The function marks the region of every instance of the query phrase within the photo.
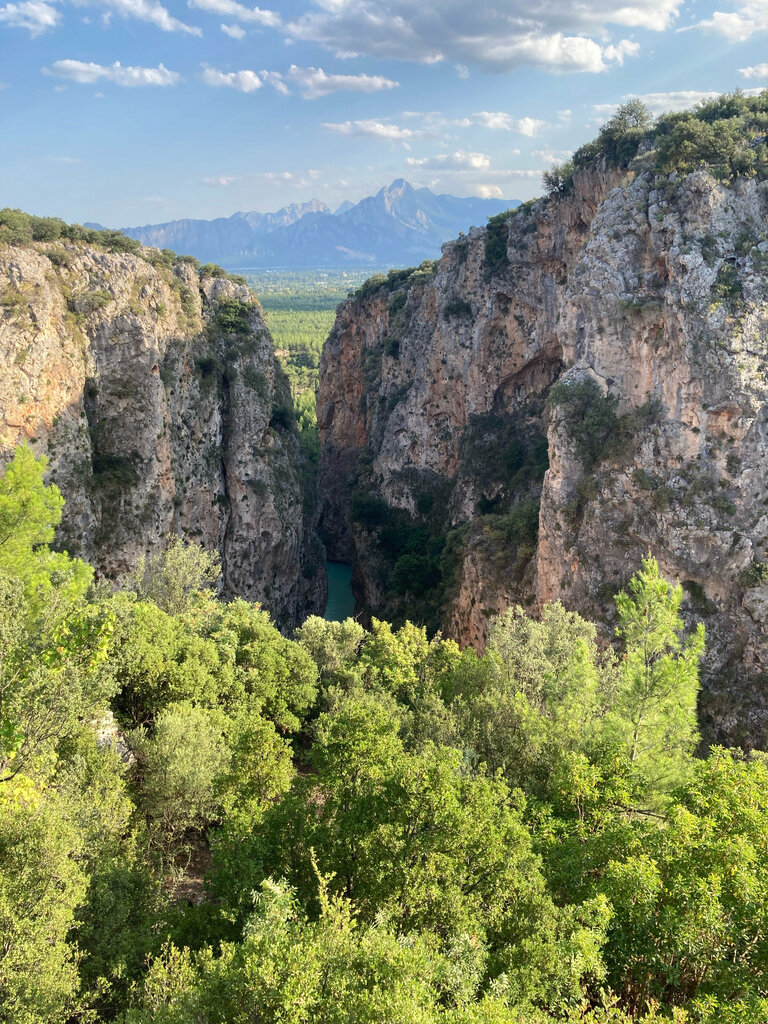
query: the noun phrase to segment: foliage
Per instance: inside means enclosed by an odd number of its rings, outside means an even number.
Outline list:
[[[573,188],[574,163],[570,160],[560,164],[556,163],[542,174],[542,186],[547,196],[570,194]]]
[[[236,299],[221,300],[217,303],[213,319],[214,326],[222,332],[239,335],[247,335],[251,333],[251,325],[250,320],[251,308],[248,304]]]
[[[508,222],[512,215],[512,211],[506,211],[489,217],[486,229],[485,250],[485,263],[488,274],[492,274],[499,271],[507,266],[508,260],[507,252]]]
[[[179,536],[168,536],[164,550],[149,557],[141,555],[135,567],[123,580],[123,588],[134,591],[140,601],[149,601],[170,615],[178,615],[191,610],[194,606],[199,592],[213,586],[218,578],[220,570],[219,554],[209,552],[192,544],[186,544]]]
[[[82,849],[82,838],[67,817],[67,807],[52,794],[45,794],[34,786],[17,799],[4,786],[0,799],[0,932],[3,937],[3,954],[0,958],[0,1003],[3,1019],[8,1024],[25,1024],[66,1019],[76,1008],[79,983],[75,950],[67,941],[68,932],[74,923],[76,909],[84,896],[88,878],[76,861]]]
[[[617,600],[619,650],[602,649],[596,626],[555,602],[533,618],[518,606],[495,618],[483,656],[412,624],[306,621],[289,640],[259,607],[240,600],[222,604],[207,589],[216,566],[177,540],[116,591],[88,589],[90,574],[49,550],[62,496],[43,482],[43,464],[21,449],[0,481],[0,516],[7,538],[0,546],[0,1017],[11,1024],[52,1024],[72,1020],[157,1024],[326,1021],[330,1024],[763,1024],[768,1006],[768,760],[765,754],[715,749],[698,759],[695,709],[704,630],[683,631],[680,587],[668,584],[650,555]],[[358,504],[411,586],[438,549],[425,523],[403,522],[369,501]],[[510,542],[533,528],[535,501],[528,498],[505,516],[487,516],[488,527],[507,530]]]
[[[225,768],[228,754],[220,730],[206,711],[192,705],[179,703],[166,706],[156,717],[151,734],[143,726],[129,735],[129,742],[136,758],[134,773],[138,808],[146,816],[152,838],[166,855],[178,851],[178,846],[188,829],[203,827],[214,815],[218,807],[215,785]]]
[[[687,174],[701,168],[708,169],[718,180],[728,183],[739,177],[765,176],[768,172],[768,146],[765,139],[768,126],[768,91],[764,90],[750,97],[739,91],[728,93],[699,104],[691,110],[664,114],[655,121],[638,98],[621,106],[600,130],[596,139],[579,148],[567,164],[553,166],[543,177],[544,192],[551,196],[567,194],[573,189],[573,172],[592,166],[601,159],[610,165],[623,168],[631,164],[643,144],[650,153],[645,165],[660,174]]]
[[[603,394],[598,384],[590,377],[586,376],[579,379],[566,379],[554,386],[550,392],[550,403],[559,411],[566,430],[574,443],[577,455],[588,473],[605,454],[606,446],[615,434],[618,420],[616,413],[619,398],[609,393]]]
[[[682,639],[683,623],[679,613],[683,597],[683,586],[672,587],[660,574],[658,563],[650,556],[643,559],[642,568],[633,578],[627,590],[617,595],[616,603],[619,620],[617,632],[624,645],[619,702],[620,714],[627,726],[630,757],[656,790],[668,789],[689,759],[699,738],[695,725],[695,713],[698,688],[698,664],[704,652],[704,627],[700,624],[692,636]]]

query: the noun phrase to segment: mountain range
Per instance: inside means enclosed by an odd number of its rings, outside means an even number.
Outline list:
[[[518,200],[488,199],[435,194],[427,188],[416,188],[401,178],[355,204],[346,201],[334,212],[318,200],[291,205],[274,213],[238,212],[229,217],[210,220],[184,219],[161,224],[122,228],[125,233],[146,245],[172,249],[231,268],[377,266],[412,263],[439,256],[441,245],[472,225],[484,225],[488,217],[520,204]]]

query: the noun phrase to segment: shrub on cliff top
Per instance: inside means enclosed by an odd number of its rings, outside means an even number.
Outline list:
[[[543,175],[543,186],[547,195],[567,194],[572,188],[574,170],[592,166],[599,158],[616,167],[628,167],[645,141],[652,151],[651,168],[660,173],[687,174],[699,168],[707,168],[719,180],[727,182],[741,176],[768,176],[768,89],[755,96],[747,96],[738,91],[717,97],[690,110],[661,115],[654,123],[649,110],[637,99],[622,105],[600,130],[596,139],[579,148],[568,163],[554,166]]]

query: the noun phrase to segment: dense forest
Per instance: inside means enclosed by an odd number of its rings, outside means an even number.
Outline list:
[[[699,663],[706,657],[703,628],[685,634],[680,617],[681,589],[664,580],[649,556],[617,599],[616,647],[600,643],[595,626],[555,602],[536,621],[515,607],[496,618],[484,657],[415,626],[307,620],[289,640],[257,605],[215,598],[216,559],[176,539],[114,587],[54,545],[64,498],[44,481],[45,463],[20,447],[0,480],[0,1016],[4,1024],[120,1020],[127,1024],[258,1021],[405,1024],[543,1024],[548,1021],[761,1022],[767,1017],[768,764],[762,752],[699,748],[696,719]]]

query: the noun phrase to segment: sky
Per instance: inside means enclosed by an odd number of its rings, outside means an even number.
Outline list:
[[[287,0],[262,7],[229,0],[0,0],[0,204],[75,221],[127,227],[187,217],[212,218],[243,210],[269,211],[316,197],[334,209],[344,200],[356,201],[400,177],[438,192],[525,200],[540,193],[541,171],[591,138],[617,105],[640,95],[654,112],[687,107],[715,92],[768,88],[768,0],[536,0]]]

